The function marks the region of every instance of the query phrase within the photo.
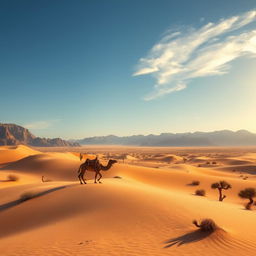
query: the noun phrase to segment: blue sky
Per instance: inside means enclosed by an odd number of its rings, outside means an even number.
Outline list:
[[[0,0],[0,79],[1,97],[0,106],[1,122],[15,123],[28,127],[35,135],[48,137],[79,138],[112,134],[121,135],[144,134],[167,132],[208,131],[224,129],[247,129],[256,133],[256,85],[256,41],[255,0],[227,0],[223,1],[197,0],[193,1],[151,0],[140,1],[120,0],[98,0],[85,1],[46,0],[28,1]]]

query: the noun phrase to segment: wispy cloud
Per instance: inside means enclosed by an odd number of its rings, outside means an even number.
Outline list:
[[[55,120],[39,121],[37,121],[25,124],[23,126],[28,129],[35,130],[41,130],[46,129],[52,126],[61,120],[57,119]]]
[[[146,57],[140,59],[136,72],[132,75],[137,76],[150,74],[156,79],[156,83],[152,92],[143,99],[147,100],[151,100],[169,93],[182,90],[186,88],[190,80],[194,78],[224,74],[228,72],[230,68],[230,62],[239,57],[246,56],[250,57],[252,56],[256,57],[256,31],[245,26],[256,21],[256,11],[254,10],[226,19],[222,19],[216,23],[209,23],[198,29],[192,28],[180,29],[180,31],[167,31],[159,42],[153,46]]]

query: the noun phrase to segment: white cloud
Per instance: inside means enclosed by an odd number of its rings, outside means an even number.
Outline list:
[[[25,127],[25,128],[35,130],[39,130],[46,129],[54,125],[55,123],[61,121],[58,119],[54,120],[40,121],[37,121],[22,125]]]
[[[227,73],[230,67],[230,62],[239,57],[246,56],[250,57],[256,54],[256,30],[251,29],[247,31],[245,26],[256,21],[256,11],[254,10],[226,19],[222,19],[216,23],[209,23],[198,29],[193,28],[189,28],[174,32],[170,30],[166,32],[160,42],[154,45],[146,57],[139,60],[139,64],[134,76],[151,74],[156,80],[153,92],[150,95],[145,97],[145,100],[151,100],[169,93],[182,90],[186,88],[189,81],[194,78],[217,75],[221,75]]]

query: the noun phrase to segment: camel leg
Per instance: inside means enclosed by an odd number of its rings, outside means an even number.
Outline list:
[[[97,179],[98,172],[96,172],[95,175],[95,179],[94,183],[97,183],[96,179]]]
[[[85,185],[86,183],[84,179],[84,175],[85,171],[83,170],[79,173],[78,177],[81,185],[82,183],[83,185],[83,181]]]
[[[102,178],[102,175],[99,171],[99,176],[101,177],[98,178],[98,182],[101,183],[100,179]]]
[[[85,173],[84,171],[82,174],[82,177],[81,177],[85,185],[86,184],[87,184],[84,177]]]
[[[81,178],[81,172],[78,176],[80,183],[81,184],[83,184]]]

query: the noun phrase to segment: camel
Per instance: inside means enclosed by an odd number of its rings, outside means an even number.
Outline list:
[[[97,158],[93,160],[87,159],[86,160],[83,164],[81,164],[78,170],[78,177],[81,185],[82,183],[87,184],[84,178],[84,175],[86,171],[91,171],[95,172],[95,178],[94,183],[98,183],[97,182],[101,183],[100,179],[102,178],[100,171],[107,171],[111,168],[113,164],[117,163],[117,161],[115,160],[110,159],[108,162],[108,164],[106,166],[102,165]],[[97,178],[98,175],[101,176],[97,179]],[[96,178],[97,180],[96,182]]]

